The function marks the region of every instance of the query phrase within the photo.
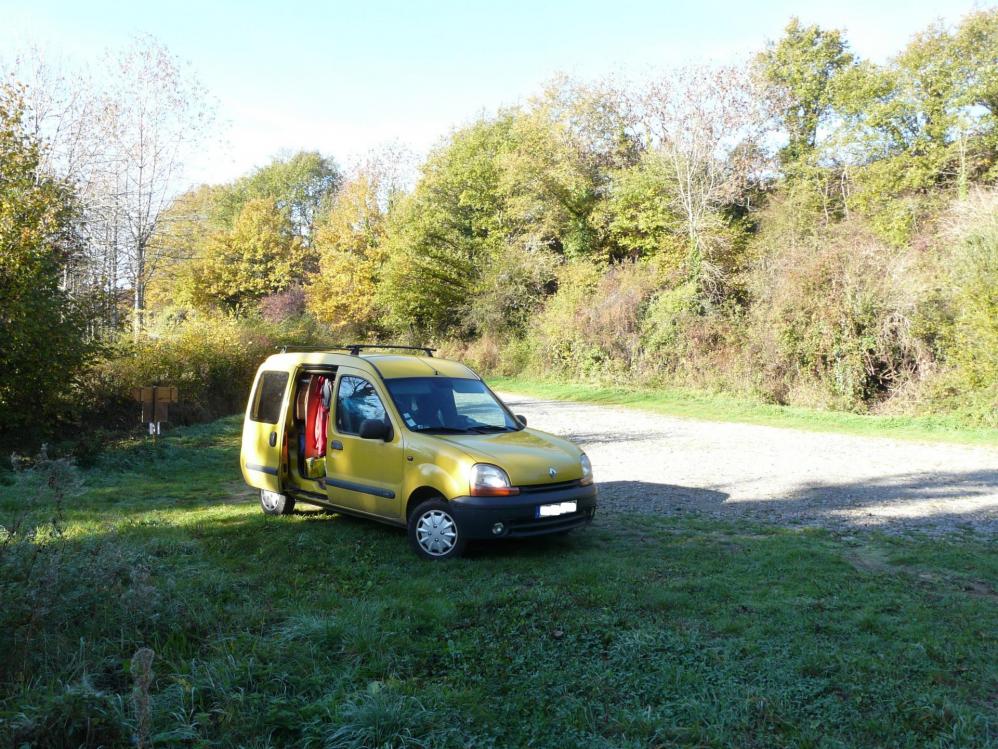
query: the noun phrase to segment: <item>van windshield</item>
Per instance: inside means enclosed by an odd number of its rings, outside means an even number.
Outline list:
[[[424,432],[455,433],[488,433],[520,430],[522,426],[479,380],[440,377],[425,377],[389,379],[386,383],[389,392],[402,418],[410,430]]]

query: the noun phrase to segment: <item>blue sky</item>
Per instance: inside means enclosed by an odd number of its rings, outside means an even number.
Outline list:
[[[840,0],[836,3],[687,0],[683,2],[559,0],[555,2],[331,2],[175,2],[88,0],[15,2],[0,0],[0,57],[31,43],[65,58],[97,62],[105,48],[122,46],[136,33],[152,33],[192,66],[218,102],[219,120],[226,122],[223,146],[211,150],[192,170],[192,179],[225,180],[264,163],[283,149],[315,148],[342,161],[397,138],[421,154],[452,129],[488,111],[526,99],[558,72],[591,79],[613,74],[633,78],[691,62],[740,60],[778,36],[790,16],[845,30],[856,53],[883,62],[913,35],[938,18],[952,23],[982,3],[962,0]]]

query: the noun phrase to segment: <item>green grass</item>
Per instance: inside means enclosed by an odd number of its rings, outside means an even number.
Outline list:
[[[137,727],[130,659],[140,646],[154,650],[147,745],[159,747],[670,747],[994,746],[998,740],[998,557],[993,543],[970,536],[941,540],[791,530],[695,518],[601,517],[591,529],[563,538],[478,546],[466,559],[436,565],[416,560],[400,530],[312,511],[281,518],[265,517],[237,478],[238,420],[228,419],[168,436],[156,449],[141,443],[122,445],[84,475],[80,494],[60,498],[51,491],[74,487],[72,472],[24,475],[0,489],[0,524],[27,512],[21,536],[55,518],[58,530],[0,544],[0,745],[65,746],[130,745]]]
[[[944,415],[924,416],[896,416],[863,414],[767,404],[723,394],[691,390],[609,387],[576,383],[565,383],[509,377],[495,377],[488,380],[492,389],[551,399],[633,407],[679,417],[712,421],[738,422],[809,430],[922,441],[935,441],[998,446],[998,428],[968,426],[957,417]]]

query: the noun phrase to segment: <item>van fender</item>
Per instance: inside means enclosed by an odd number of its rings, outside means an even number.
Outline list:
[[[405,494],[406,498],[405,517],[408,517],[409,512],[422,501],[433,496],[441,496],[447,500],[467,493],[467,486],[459,488],[452,473],[432,463],[423,463],[407,483]]]

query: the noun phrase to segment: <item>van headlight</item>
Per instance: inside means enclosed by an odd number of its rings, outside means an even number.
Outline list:
[[[478,463],[472,466],[469,476],[469,492],[471,496],[506,496],[518,494],[520,489],[511,486],[509,478],[505,471],[497,466],[489,464]]]
[[[580,457],[580,464],[582,472],[582,477],[580,481],[580,485],[589,485],[593,483],[593,474],[591,462],[586,454],[582,453]]]

